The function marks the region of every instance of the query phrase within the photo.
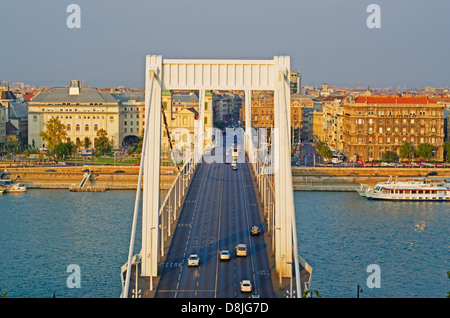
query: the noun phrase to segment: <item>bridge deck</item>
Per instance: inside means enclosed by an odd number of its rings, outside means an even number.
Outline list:
[[[271,238],[267,236],[265,222],[261,222],[262,216],[259,206],[259,197],[256,195],[251,173],[247,163],[237,163],[238,170],[233,170],[230,164],[204,162],[199,165],[184,202],[174,235],[166,248],[167,252],[160,266],[160,276],[154,280],[155,290],[149,291],[148,278],[138,277],[139,288],[143,290],[143,297],[168,298],[227,298],[248,297],[252,294],[240,292],[240,280],[247,279],[252,282],[253,292],[264,298],[284,297],[289,287],[290,279],[282,279],[282,289],[279,288],[279,282],[274,272],[274,261],[271,255]],[[245,257],[236,257],[235,246],[239,243],[247,244],[249,254]],[[199,267],[187,267],[187,260],[190,254],[199,254],[200,262]],[[231,252],[230,261],[219,260],[219,252],[222,248]],[[260,236],[250,236],[250,229],[255,224],[263,230]],[[308,274],[303,268],[301,273],[302,283],[309,278]],[[130,289],[135,287],[133,266]]]

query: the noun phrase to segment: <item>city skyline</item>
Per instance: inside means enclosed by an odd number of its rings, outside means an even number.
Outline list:
[[[95,87],[110,87],[122,85],[126,87],[143,87],[145,54],[160,54],[165,58],[197,58],[264,59],[279,55],[290,55],[292,68],[302,73],[302,83],[310,85],[327,84],[337,86],[404,87],[413,88],[429,86],[448,87],[446,75],[450,69],[446,54],[450,46],[444,39],[450,27],[446,14],[450,8],[448,1],[439,0],[428,3],[416,1],[376,1],[380,8],[381,28],[370,29],[365,23],[370,14],[366,10],[371,1],[323,1],[319,3],[310,1],[204,1],[186,2],[177,0],[149,3],[141,1],[98,1],[94,3],[82,0],[76,2],[81,10],[81,28],[69,29],[65,23],[70,14],[66,10],[72,1],[47,1],[43,4],[25,0],[15,1],[3,1],[0,5],[0,39],[9,45],[2,50],[1,80],[30,83],[40,86],[65,86],[70,79],[79,79]]]

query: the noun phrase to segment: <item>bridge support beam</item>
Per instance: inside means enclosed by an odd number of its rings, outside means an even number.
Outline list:
[[[274,180],[274,197],[263,195],[264,204],[274,204],[273,223],[272,229],[274,237],[276,271],[280,277],[290,277],[292,273],[292,262],[297,263],[296,249],[295,222],[290,155],[291,149],[290,114],[290,87],[289,83],[290,61],[289,56],[275,56],[273,60],[182,60],[164,59],[159,55],[150,55],[146,57],[145,80],[145,108],[151,112],[146,122],[145,133],[147,134],[146,153],[143,160],[144,172],[142,227],[141,276],[154,277],[158,275],[157,270],[159,258],[160,234],[160,165],[161,143],[161,97],[163,89],[199,90],[199,117],[196,126],[196,132],[194,165],[201,161],[204,150],[205,89],[230,90],[245,89],[245,146],[250,162],[255,163],[255,155],[251,125],[251,90],[274,90],[274,131],[271,137],[272,145],[272,168]],[[180,200],[180,191],[176,196]],[[300,274],[296,269],[296,277]]]
[[[157,267],[159,259],[158,247],[159,245],[159,213],[160,179],[161,130],[161,98],[162,56],[158,55],[146,56],[145,83],[145,107],[150,109],[150,115],[147,121],[149,127],[145,127],[145,131],[148,135],[146,148],[147,150],[143,163],[145,168],[144,179],[142,213],[142,244],[141,255],[142,259],[141,276],[152,277],[157,276]],[[150,82],[152,72],[155,74],[153,83]]]
[[[290,138],[290,89],[289,85],[290,57],[274,57],[275,70],[277,71],[277,80],[275,81],[274,98],[274,137],[272,140],[272,151],[274,151],[274,164],[275,202],[275,250],[276,271],[280,277],[290,277],[292,267],[289,263],[293,263],[292,232],[292,213],[294,213],[293,195],[290,156],[291,149]]]

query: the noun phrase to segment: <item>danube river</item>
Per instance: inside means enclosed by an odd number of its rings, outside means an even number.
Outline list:
[[[449,203],[392,203],[369,201],[351,192],[295,192],[295,200],[299,248],[301,256],[313,267],[313,280],[312,289],[317,289],[323,298],[355,298],[358,284],[362,290],[360,298],[399,297],[445,297],[450,285],[445,272],[450,271],[449,213]],[[0,286],[3,291],[8,291],[7,297],[32,298],[36,297],[99,298],[119,297],[121,291],[120,268],[127,260],[135,197],[135,191],[108,191],[101,193],[76,193],[65,190],[31,190],[21,194],[3,194],[0,198]],[[69,289],[66,279],[73,273],[67,269],[72,264],[79,265],[81,286]],[[377,264],[379,288],[369,288],[366,281],[372,273],[366,271],[370,264]],[[140,230],[135,238],[140,242]]]

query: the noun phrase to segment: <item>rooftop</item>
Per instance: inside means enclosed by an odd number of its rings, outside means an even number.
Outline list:
[[[69,95],[69,88],[55,88],[49,92],[41,92],[31,100],[31,103],[110,103],[119,104],[112,94],[108,93],[102,93],[93,88],[81,88],[79,95]]]
[[[358,103],[383,104],[436,104],[437,102],[429,97],[423,96],[360,96],[355,98],[355,102]]]

